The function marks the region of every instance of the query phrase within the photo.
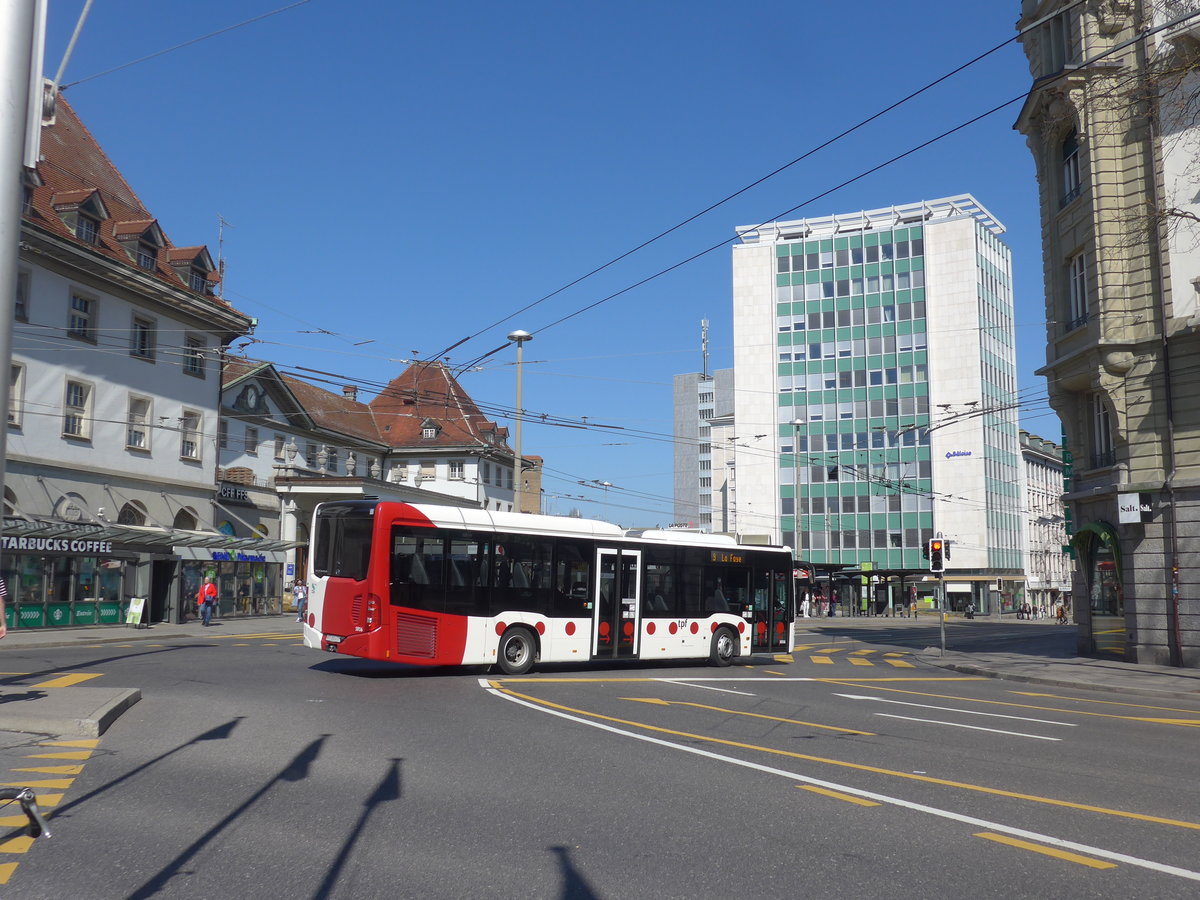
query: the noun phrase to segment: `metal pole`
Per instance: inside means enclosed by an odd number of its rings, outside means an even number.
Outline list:
[[[940,613],[940,637],[941,655],[944,656],[946,648],[945,625],[947,615],[946,604],[946,591],[945,590],[944,571],[939,574],[939,587],[940,595],[939,599]]]
[[[516,398],[513,473],[514,507],[515,512],[522,512],[522,424],[523,420],[522,391],[523,357],[523,343],[532,339],[532,335],[524,331],[518,330],[508,334],[508,339],[516,343],[517,347],[516,380]]]
[[[35,0],[10,0],[0,4],[0,165],[0,285],[4,285],[2,295],[10,299],[0,318],[0,397],[7,416],[10,403],[10,387],[12,332],[12,291],[17,281],[22,212],[22,172],[31,85],[30,81],[35,29]],[[4,487],[7,428],[0,429],[0,492]],[[0,617],[0,637],[3,633],[4,619]],[[0,599],[0,616],[4,616],[4,604]]]

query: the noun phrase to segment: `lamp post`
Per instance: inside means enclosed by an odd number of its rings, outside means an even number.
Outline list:
[[[509,341],[516,343],[517,347],[516,378],[516,397],[513,470],[514,508],[518,513],[522,511],[522,424],[523,416],[522,393],[523,355],[523,344],[533,338],[532,334],[522,330],[515,330],[507,335]]]

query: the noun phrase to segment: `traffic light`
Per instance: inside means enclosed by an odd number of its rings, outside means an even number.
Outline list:
[[[929,554],[929,570],[932,572],[940,573],[945,571],[944,556],[945,545],[943,540],[939,538],[930,539],[928,544]]]

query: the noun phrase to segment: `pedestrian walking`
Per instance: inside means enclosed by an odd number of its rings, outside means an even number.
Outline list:
[[[206,577],[197,595],[197,602],[203,626],[208,627],[210,622],[217,597],[217,589],[211,577]]]
[[[305,614],[307,595],[307,591],[306,584],[302,581],[297,581],[293,587],[293,597],[297,615],[297,622],[303,622]]]

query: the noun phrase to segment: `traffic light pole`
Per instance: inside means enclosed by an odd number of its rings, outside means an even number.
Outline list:
[[[940,636],[941,656],[945,656],[946,646],[945,624],[947,615],[946,604],[946,595],[944,571],[939,573],[939,584],[940,596],[939,600],[940,610]]]

